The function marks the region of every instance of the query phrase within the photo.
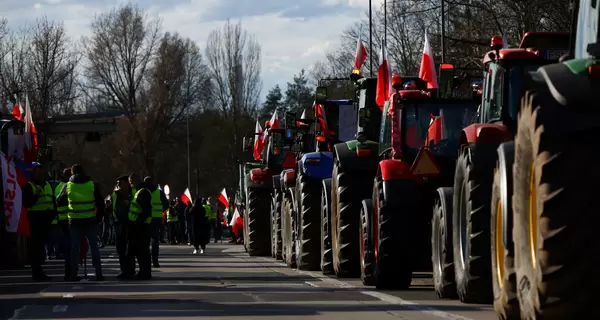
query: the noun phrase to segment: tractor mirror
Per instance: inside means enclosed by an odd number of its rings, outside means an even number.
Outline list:
[[[316,88],[315,101],[318,104],[323,104],[326,102],[327,98],[327,87],[324,87],[320,86]]]

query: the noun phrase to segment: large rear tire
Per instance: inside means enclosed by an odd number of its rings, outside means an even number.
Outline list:
[[[264,187],[248,187],[248,193],[247,216],[248,225],[247,232],[247,241],[248,239],[247,249],[250,256],[270,256],[271,252],[271,239],[269,230],[270,224],[270,218],[271,196],[269,190]]]
[[[361,224],[359,231],[361,244],[360,252],[361,258],[361,280],[364,285],[371,286],[375,284],[373,270],[373,264],[374,260],[372,235],[373,231],[372,225],[373,205],[372,199],[362,200],[362,206],[360,214]]]
[[[334,273],[333,266],[333,261],[331,239],[331,217],[330,213],[331,195],[331,183],[332,179],[326,179],[322,181],[321,204],[321,271],[326,275]]]
[[[279,190],[275,190],[272,202],[272,211],[271,215],[272,223],[272,257],[278,260],[282,260],[282,248],[281,225],[282,196],[282,192]]]
[[[356,277],[360,276],[360,244],[358,231],[360,219],[360,201],[369,197],[364,191],[366,190],[370,192],[370,187],[365,188],[360,173],[355,172],[351,173],[342,170],[336,160],[334,164],[332,183],[332,215],[331,220],[333,263],[334,272],[337,277]]]
[[[600,286],[600,279],[597,275],[600,246],[598,203],[598,189],[593,183],[600,180],[600,150],[597,146],[600,138],[598,105],[580,106],[573,105],[563,106],[552,100],[552,93],[544,92],[527,92],[522,101],[515,144],[513,211],[514,222],[513,237],[515,248],[515,265],[517,274],[518,294],[522,318],[526,320],[569,319],[592,319],[598,304],[597,297]]]
[[[296,262],[298,269],[311,271],[320,270],[320,264],[321,260],[320,251],[320,243],[319,239],[321,234],[320,228],[321,200],[321,179],[312,179],[302,174],[299,174],[296,186],[298,206],[296,229]]]
[[[495,171],[491,203],[491,259],[494,301],[494,308],[496,312],[501,320],[520,320],[519,304],[516,293],[516,273],[514,267],[514,248],[505,246],[503,242],[504,229],[508,227],[505,223],[502,212],[504,205],[502,201],[501,190],[501,176],[498,167]]]
[[[283,258],[285,263],[291,268],[296,268],[297,264],[296,263],[295,240],[295,223],[294,212],[293,206],[292,199],[289,195],[285,195],[284,198],[282,216],[282,240]]]
[[[424,213],[419,211],[419,192],[416,188],[416,182],[408,181],[403,181],[387,194],[396,196],[394,200],[386,198],[384,190],[384,183],[381,177],[375,177],[373,191],[373,214],[375,257],[374,281],[376,288],[387,290],[400,290],[409,288],[412,280],[413,265],[416,259],[414,241],[418,241],[415,236],[415,227],[414,223],[416,215]]]
[[[464,303],[491,303],[493,300],[491,274],[490,239],[490,215],[491,191],[493,180],[493,170],[495,166],[496,154],[495,149],[484,150],[476,147],[474,152],[463,151],[458,159],[455,174],[453,206],[453,234],[455,279],[459,300]]]
[[[456,284],[455,280],[453,254],[452,239],[452,212],[453,188],[440,188],[434,203],[433,211],[431,243],[432,247],[433,280],[435,291],[437,296],[442,299],[446,298],[453,299],[457,298]]]

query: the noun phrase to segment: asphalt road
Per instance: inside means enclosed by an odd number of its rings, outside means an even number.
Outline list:
[[[149,281],[117,281],[118,263],[113,248],[102,249],[104,270],[106,281],[63,282],[61,261],[50,261],[46,267],[47,273],[54,279],[47,283],[31,283],[29,270],[16,270],[0,271],[0,319],[166,319],[173,320],[199,318],[224,319],[262,319],[269,317],[280,319],[380,320],[397,319],[430,320],[437,319],[488,320],[497,319],[490,306],[467,305],[454,301],[437,299],[432,290],[430,274],[417,274],[410,290],[382,292],[363,286],[358,279],[340,280],[324,276],[317,272],[306,272],[289,269],[281,263],[268,258],[248,257],[241,245],[211,244],[205,255],[192,255],[191,247],[162,245],[161,249],[160,268],[153,270],[153,279]],[[89,277],[93,279],[93,270],[88,268]]]

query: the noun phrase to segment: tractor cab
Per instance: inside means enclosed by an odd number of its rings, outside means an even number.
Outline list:
[[[523,37],[519,47],[534,52],[545,59],[552,62],[557,62],[563,56],[569,54],[570,38],[570,33],[566,32],[527,32]]]
[[[263,159],[266,159],[266,167],[276,174],[286,169],[295,169],[295,152],[298,152],[294,148],[296,144],[298,131],[296,128],[282,128],[278,126],[274,128],[270,127],[268,129],[268,138],[267,147],[264,151]]]
[[[354,85],[349,78],[340,79],[320,79],[315,101],[312,111],[315,117],[316,147],[316,151],[331,151],[332,147],[337,143],[351,140],[356,137],[357,120],[357,107]]]
[[[417,175],[426,176],[430,175],[435,176],[439,174],[440,170],[452,174],[461,133],[462,129],[472,123],[475,118],[477,110],[477,102],[470,95],[462,98],[446,98],[432,97],[431,93],[423,90],[397,90],[402,87],[394,83],[396,91],[385,105],[381,125],[381,134],[379,143],[380,155],[385,159],[397,159],[407,163],[412,163],[411,172]]]
[[[553,62],[546,59],[536,51],[520,48],[502,49],[503,41],[500,36],[494,36],[491,40],[491,45],[492,51],[488,52],[483,59],[484,67],[484,77],[482,93],[481,105],[479,113],[479,123],[493,123],[504,124],[514,133],[517,116],[519,111],[523,88],[527,86],[523,83],[528,80],[527,74],[536,70],[542,66]]]

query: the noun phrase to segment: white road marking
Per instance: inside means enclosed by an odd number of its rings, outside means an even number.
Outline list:
[[[72,298],[76,295],[72,294],[63,294],[62,297],[65,298]]]
[[[380,299],[382,301],[392,304],[400,305],[404,306],[409,309],[438,317],[445,319],[452,320],[473,320],[473,319],[438,310],[430,307],[426,307],[414,302],[410,301],[404,299],[380,292],[372,291],[361,291],[361,293],[370,296]]]
[[[56,305],[55,307],[54,305],[52,312],[66,312],[66,311],[68,307],[68,305]]]
[[[309,285],[309,286],[318,288],[319,286],[314,283],[307,281],[305,281],[305,284]]]
[[[441,311],[434,308],[423,306],[415,302],[405,300],[395,296],[375,291],[361,291],[361,293],[381,300],[390,304],[402,305],[409,309],[448,320],[474,320],[471,318],[465,317],[447,312]],[[317,272],[308,271],[304,271],[296,269],[291,269],[298,273],[310,276],[321,280],[321,281],[329,283],[340,288],[356,288],[356,286],[350,284],[327,276]],[[288,266],[284,263],[271,260],[265,257],[260,257],[260,260],[278,265]]]

